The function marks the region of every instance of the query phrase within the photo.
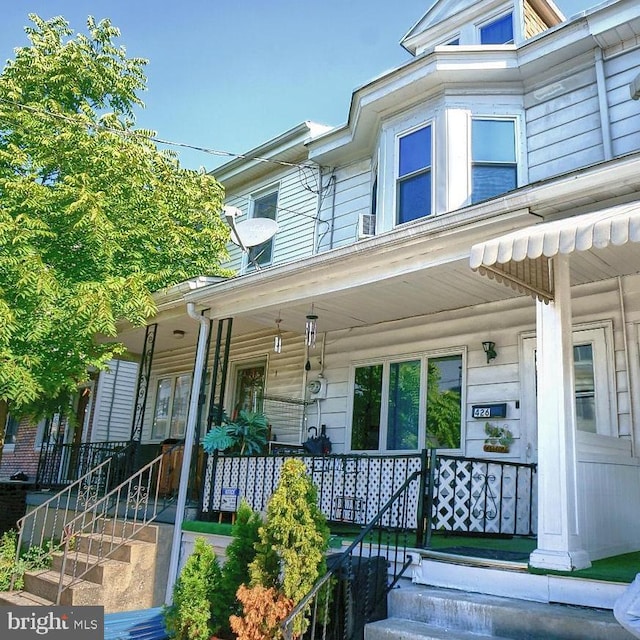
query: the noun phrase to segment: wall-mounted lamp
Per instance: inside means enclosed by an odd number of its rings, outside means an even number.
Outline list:
[[[482,343],[483,349],[486,354],[487,359],[487,363],[496,358],[497,354],[495,350],[495,343],[491,341],[483,341]]]
[[[312,303],[311,313],[306,316],[305,331],[305,344],[310,347],[315,347],[317,335],[317,324],[318,316],[314,312],[313,305]]]
[[[173,330],[173,335],[175,339],[181,339],[185,337],[186,332],[182,330],[178,329],[174,329],[176,330]]]

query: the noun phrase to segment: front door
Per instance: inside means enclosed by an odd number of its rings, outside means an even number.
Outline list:
[[[611,365],[608,354],[608,330],[604,327],[598,327],[573,331],[576,420],[577,430],[581,432],[615,435],[612,431],[610,376]],[[522,370],[521,415],[522,433],[526,439],[526,462],[537,462],[537,452],[536,339],[533,335],[522,339]]]

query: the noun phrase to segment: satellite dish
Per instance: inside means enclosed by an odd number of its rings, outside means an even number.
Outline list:
[[[232,225],[230,222],[231,232],[231,239],[233,243],[239,246],[244,250],[260,245],[272,238],[278,230],[278,226],[275,220],[268,218],[252,218],[236,223],[234,219]]]

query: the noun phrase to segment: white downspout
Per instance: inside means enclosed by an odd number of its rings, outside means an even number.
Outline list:
[[[632,457],[636,457],[636,437],[635,414],[635,395],[633,389],[632,378],[632,374],[630,366],[631,358],[630,359],[629,345],[627,333],[627,318],[622,281],[621,277],[617,276],[621,319],[626,373],[627,375],[627,385],[629,397],[630,436],[631,446],[631,453]]]
[[[597,92],[601,125],[604,160],[610,160],[613,156],[610,126],[609,110],[607,101],[606,82],[602,50],[599,46],[595,51],[595,66],[597,86]]]
[[[195,303],[187,303],[187,312],[190,317],[200,323],[196,357],[192,381],[189,408],[185,432],[184,450],[179,485],[168,575],[165,599],[167,605],[171,604],[174,586],[177,578],[180,557],[182,524],[184,517],[193,446],[195,437],[195,431],[198,413],[198,406],[203,370],[205,362],[209,329],[209,320],[205,316],[195,313]]]

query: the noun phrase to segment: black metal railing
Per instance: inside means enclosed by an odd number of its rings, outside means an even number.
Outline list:
[[[248,456],[211,454],[206,462],[203,485],[201,519],[215,519],[225,512],[235,512],[241,499],[245,499],[254,511],[264,511],[268,501],[276,487],[280,477],[280,469],[287,458],[296,457],[304,462],[308,472],[318,491],[318,502],[321,510],[329,522],[363,526],[371,522],[388,500],[406,481],[412,474],[426,468],[426,451],[417,454],[377,456],[350,454],[336,454],[317,456],[294,453]],[[418,529],[421,498],[419,488],[416,484],[407,496],[408,516],[405,524],[413,530]],[[389,512],[385,517],[394,518]],[[394,522],[390,520],[387,524],[393,526]]]
[[[92,443],[70,444],[43,443],[40,451],[38,468],[36,476],[36,486],[49,488],[68,486],[100,464],[110,458],[114,458],[112,465],[112,477],[121,482],[132,469],[134,444],[129,441],[109,441]]]
[[[282,624],[284,639],[289,640],[303,633],[305,638],[321,638],[331,640],[354,640],[363,638],[365,624],[387,617],[386,596],[412,564],[411,550],[416,541],[410,525],[415,518],[410,507],[411,496],[420,491],[425,470],[416,470],[411,473],[345,551],[328,558],[328,572],[316,582],[312,589],[300,602]]]
[[[485,535],[535,535],[536,527],[535,509],[536,495],[536,465],[506,461],[438,455],[431,473],[432,480],[429,484],[432,488],[429,497],[432,504],[429,510],[431,525],[427,530],[427,547],[431,531]]]
[[[175,447],[165,450],[150,462],[122,479],[121,474],[126,468],[119,459],[119,451],[110,456],[20,519],[17,525],[19,534],[15,559],[16,565],[23,555],[38,557],[58,571],[55,604],[70,604],[65,593],[103,561],[114,556],[119,549],[140,534],[169,505],[162,495],[162,484]],[[122,453],[135,451],[135,443],[127,443]],[[11,579],[11,590],[15,585],[16,573]]]

